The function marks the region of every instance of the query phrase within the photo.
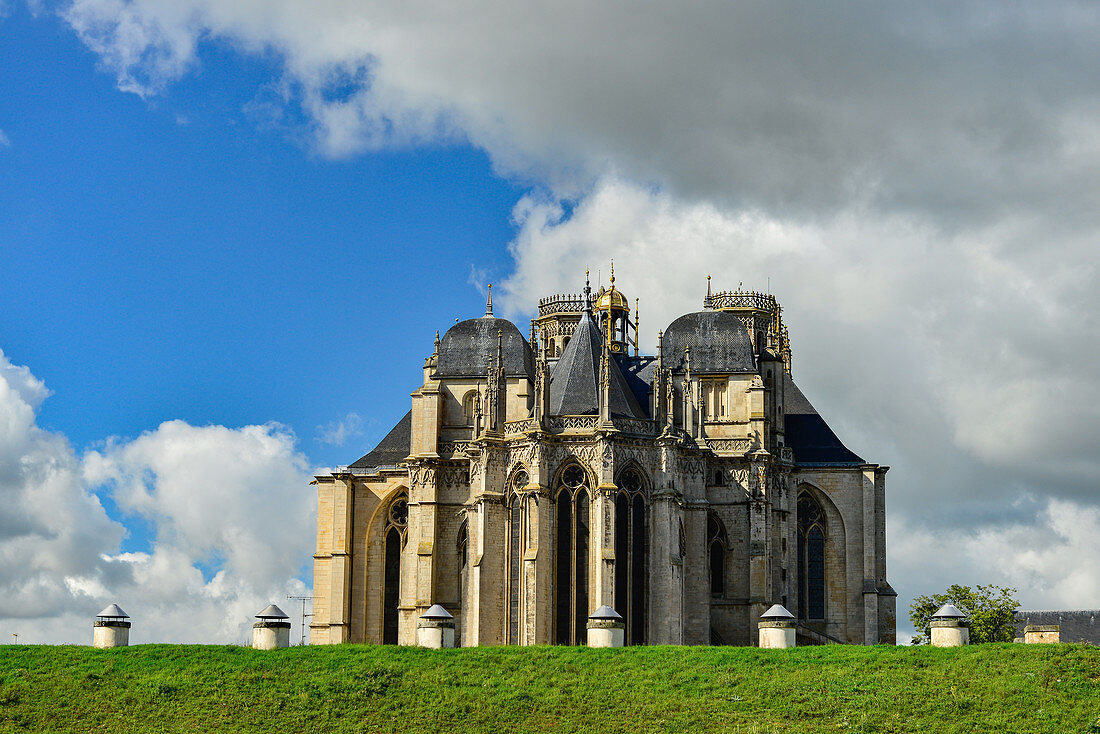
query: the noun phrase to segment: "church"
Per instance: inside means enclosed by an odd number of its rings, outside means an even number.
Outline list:
[[[454,615],[458,646],[584,644],[588,615],[602,605],[612,606],[625,620],[625,644],[755,645],[758,616],[776,602],[796,614],[798,644],[895,644],[895,593],[886,579],[885,467],[866,461],[844,446],[796,385],[783,311],[774,295],[740,290],[711,293],[709,282],[702,310],[682,315],[657,334],[655,355],[639,354],[638,309],[616,285],[613,268],[609,287],[593,292],[587,278],[582,294],[543,297],[527,337],[511,322],[493,315],[491,289],[484,316],[456,322],[436,343],[411,394],[411,409],[373,450],[349,465],[315,478],[318,503],[311,643],[415,644],[418,616],[437,603]]]

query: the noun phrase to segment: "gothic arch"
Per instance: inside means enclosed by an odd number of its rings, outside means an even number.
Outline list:
[[[615,495],[615,608],[622,616],[626,622],[625,637],[626,644],[645,644],[647,628],[647,601],[649,518],[647,500],[650,481],[637,462],[632,461],[619,471],[616,479],[617,491]]]
[[[380,504],[375,516],[381,535],[382,549],[381,644],[398,644],[399,638],[400,615],[399,611],[401,590],[402,564],[402,553],[407,541],[408,519],[408,490],[402,487],[390,493],[386,502]]]
[[[552,494],[554,506],[554,575],[555,625],[554,639],[557,644],[585,644],[589,596],[589,584],[591,505],[591,475],[582,463],[575,458],[565,461],[555,475]]]
[[[521,644],[521,611],[523,607],[523,557],[528,544],[529,525],[528,506],[532,498],[523,491],[529,482],[529,475],[526,465],[517,462],[509,474],[505,493],[506,515],[506,567],[508,571],[505,587],[506,600],[505,611],[505,638],[509,644]]]
[[[707,515],[707,556],[710,591],[711,596],[715,598],[721,598],[726,595],[727,587],[727,562],[729,546],[728,534],[724,524],[718,514],[713,510],[708,510]]]
[[[478,390],[469,390],[464,395],[462,401],[462,412],[465,426],[474,427],[475,423],[477,408],[478,394]]]
[[[809,482],[799,482],[796,498],[796,549],[795,566],[797,570],[796,603],[796,615],[800,620],[823,623],[834,628],[831,634],[843,637],[842,631],[847,615],[847,600],[843,590],[847,587],[846,572],[846,543],[843,519],[837,507],[824,491]]]

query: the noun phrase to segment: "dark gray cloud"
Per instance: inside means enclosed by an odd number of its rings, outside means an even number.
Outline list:
[[[337,157],[391,145],[466,140],[488,151],[500,172],[530,181],[536,192],[517,204],[516,271],[502,290],[501,306],[522,314],[540,294],[579,289],[581,272],[614,256],[624,289],[646,295],[642,315],[651,332],[698,304],[708,271],[720,287],[771,285],[786,307],[795,347],[795,378],[850,445],[865,456],[890,464],[890,512],[902,600],[971,573],[994,574],[983,581],[1026,580],[1035,605],[1098,605],[1093,585],[1043,585],[1038,579],[1065,558],[1100,560],[1086,533],[1067,530],[1072,518],[1094,524],[1100,472],[1093,441],[1100,428],[1100,370],[1096,239],[1100,194],[1100,6],[1079,2],[796,3],[779,1],[665,3],[590,2],[433,4],[324,0],[307,4],[267,0],[148,2],[74,0],[59,11],[127,89],[155,95],[195,67],[198,40],[232,44],[245,53],[272,49],[285,60],[280,90],[306,114],[316,149]],[[956,548],[951,565],[921,570],[929,554],[915,539]],[[993,551],[1005,555],[1001,566],[987,562]],[[576,207],[564,217],[562,197]]]

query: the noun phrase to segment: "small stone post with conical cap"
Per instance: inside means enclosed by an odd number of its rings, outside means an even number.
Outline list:
[[[449,649],[455,647],[455,626],[452,615],[439,604],[434,604],[424,614],[420,615],[417,625],[417,646],[433,649]]]
[[[758,646],[763,649],[777,649],[792,648],[796,646],[796,620],[793,614],[783,606],[779,604],[775,604],[761,615],[758,625]]]
[[[113,603],[96,615],[93,632],[93,646],[97,648],[111,648],[123,646],[128,646],[128,639],[131,626],[128,616],[117,604]]]
[[[946,647],[961,646],[969,644],[969,623],[966,619],[966,615],[952,604],[945,604],[933,615],[930,622],[931,636],[931,645],[938,647]]]
[[[259,650],[268,650],[289,647],[291,624],[288,616],[276,605],[272,603],[255,615],[257,620],[253,625],[253,637],[252,648]]]
[[[597,609],[588,617],[587,628],[587,646],[594,648],[617,648],[624,646],[625,628],[625,623],[621,615],[606,604]]]

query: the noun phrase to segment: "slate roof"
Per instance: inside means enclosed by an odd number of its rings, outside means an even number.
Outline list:
[[[411,448],[411,409],[378,444],[373,450],[349,466],[353,469],[372,469],[385,466],[394,466],[409,456]]]
[[[783,373],[785,382],[784,395],[784,422],[785,444],[793,450],[795,462],[799,465],[836,465],[847,466],[863,464],[864,460],[846,447],[829,427],[789,376]]]
[[[583,313],[568,344],[550,374],[548,410],[548,415],[598,415],[600,404],[599,385],[600,363],[604,339],[603,335],[590,313]],[[646,418],[616,360],[611,358],[610,411],[612,415],[634,418]]]
[[[495,357],[500,333],[505,373],[509,377],[525,376],[533,379],[533,356],[529,345],[517,327],[506,319],[485,316],[481,318],[465,320],[452,326],[441,339],[436,377],[486,377],[491,360]]]
[[[685,357],[688,346],[691,351],[691,368],[693,373],[706,374],[727,374],[756,372],[756,366],[753,348],[748,332],[737,316],[725,311],[705,310],[684,315],[672,322],[664,332],[662,344],[664,362],[673,372],[682,373],[686,370]]]
[[[647,414],[647,418],[652,419],[651,409],[653,385],[656,369],[656,358],[651,356],[629,357],[625,355],[614,355],[629,387],[641,409]]]
[[[1027,625],[1060,625],[1059,638],[1062,643],[1081,642],[1100,646],[1100,610],[1078,610],[1076,611],[1019,611],[1015,613],[1017,633],[1018,638],[1023,636],[1023,627]]]

